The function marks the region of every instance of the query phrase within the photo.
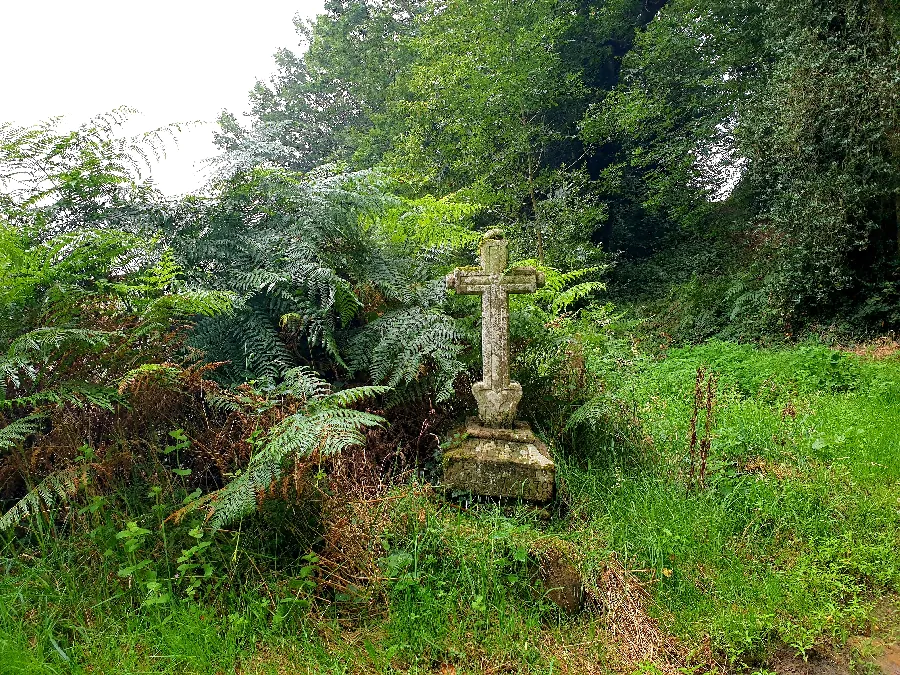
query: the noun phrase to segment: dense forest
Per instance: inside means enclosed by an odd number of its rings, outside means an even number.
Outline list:
[[[328,0],[316,19],[295,21],[302,48],[276,52],[273,77],[250,91],[250,114],[219,116],[214,179],[197,194],[167,199],[147,176],[153,159],[177,138],[178,124],[131,138],[119,133],[131,110],[118,108],[70,131],[56,119],[27,127],[0,125],[0,673],[235,672],[646,673],[771,672],[829,659],[855,673],[898,641],[900,574],[900,360],[892,332],[900,328],[900,6],[893,0]],[[446,291],[444,274],[475,261],[484,231],[505,231],[514,264],[538,267],[548,282],[538,293],[511,298],[512,375],[523,385],[522,415],[550,446],[558,465],[557,498],[546,508],[468,499],[440,491],[440,454],[475,403],[469,388],[481,371],[479,301]],[[576,577],[583,599],[574,609],[551,592]]]
[[[299,26],[310,47],[301,59],[286,50],[277,55],[278,73],[251,93],[252,118],[245,124],[224,113],[218,141],[236,167],[268,165],[305,173],[326,162],[353,170],[384,168],[404,194],[472,205],[474,225],[499,222],[514,233],[521,256],[565,269],[615,262],[611,277],[615,297],[670,298],[682,308],[679,339],[700,339],[719,334],[753,337],[836,323],[860,329],[897,326],[898,186],[898,8],[890,2],[623,2],[331,3],[314,24]]]

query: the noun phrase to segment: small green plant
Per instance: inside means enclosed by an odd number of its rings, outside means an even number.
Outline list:
[[[117,533],[116,538],[120,541],[128,562],[116,572],[119,577],[127,580],[144,591],[142,603],[144,607],[168,603],[171,599],[171,594],[166,587],[166,579],[159,579],[152,558],[140,556],[140,551],[147,537],[152,534],[150,530],[139,526],[136,521],[128,521],[125,526]]]
[[[200,526],[195,526],[188,531],[188,535],[196,542],[191,547],[182,550],[176,561],[178,564],[176,577],[186,598],[195,599],[198,590],[204,582],[210,579],[213,573],[213,565],[203,560],[202,554],[212,543],[210,539],[204,540],[204,533]]]

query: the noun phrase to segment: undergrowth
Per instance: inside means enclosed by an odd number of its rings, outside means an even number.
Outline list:
[[[873,359],[810,345],[770,351],[723,342],[671,351],[661,360],[580,337],[587,373],[606,373],[597,396],[629,410],[642,431],[628,440],[602,426],[603,415],[586,417],[598,430],[591,448],[589,430],[561,433],[556,442],[560,496],[549,514],[527,507],[478,505],[467,512],[416,480],[415,472],[395,473],[387,482],[362,478],[352,452],[338,465],[313,464],[298,482],[268,496],[261,511],[213,535],[197,515],[176,524],[164,518],[187,491],[135,488],[80,505],[76,518],[46,517],[4,544],[0,588],[0,672],[86,672],[90,668],[120,672],[285,672],[305,667],[312,672],[493,672],[498,668],[527,673],[630,671],[647,659],[663,668],[760,668],[781,644],[805,656],[842,643],[867,627],[871,608],[880,595],[900,592],[900,512],[898,508],[900,397],[897,358]],[[690,483],[689,442],[697,369],[703,365],[719,378],[705,484]],[[571,617],[550,602],[547,548],[578,569],[585,585],[585,609]],[[604,579],[624,565],[634,593],[648,592],[641,619],[610,618]],[[627,651],[630,625],[657,641]]]

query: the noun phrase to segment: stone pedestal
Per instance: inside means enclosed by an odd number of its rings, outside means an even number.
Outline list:
[[[555,465],[549,455],[547,446],[534,435],[526,422],[515,422],[512,428],[495,428],[482,426],[476,418],[467,421],[464,438],[459,444],[445,452],[443,460],[443,486],[448,490],[466,491],[478,495],[518,499],[534,502],[548,502],[553,496],[555,476]]]

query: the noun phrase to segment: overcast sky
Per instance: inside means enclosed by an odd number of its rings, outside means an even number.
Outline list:
[[[208,121],[206,125],[181,135],[178,146],[170,145],[167,159],[153,168],[153,179],[164,192],[174,195],[193,190],[204,182],[197,163],[216,152],[211,140],[214,120],[223,108],[238,113],[247,110],[247,94],[257,79],[267,79],[274,71],[273,53],[282,46],[296,50],[299,41],[292,22],[295,13],[308,18],[321,11],[323,0],[260,0],[232,5],[208,0],[154,0],[148,3],[123,0],[7,0],[0,15],[0,121],[29,125],[53,116],[65,115],[64,126],[72,128],[98,114],[126,104],[141,111],[128,130],[136,134],[171,122]]]

